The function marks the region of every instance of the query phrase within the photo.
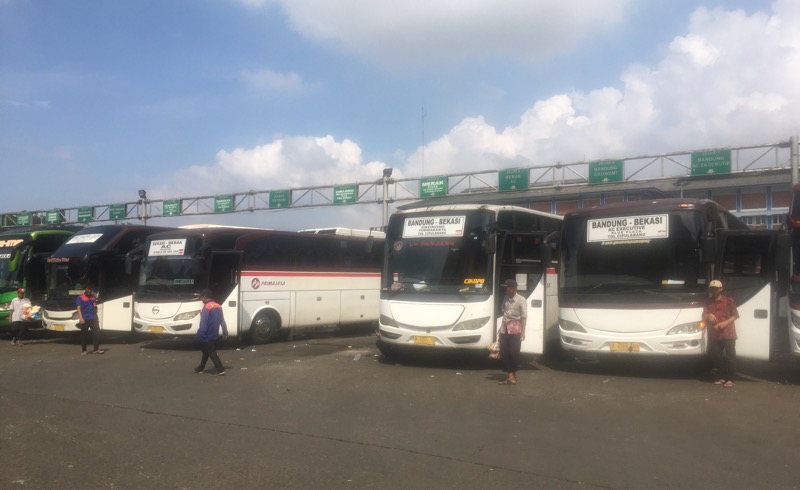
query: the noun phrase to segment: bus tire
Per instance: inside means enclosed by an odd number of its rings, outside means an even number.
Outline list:
[[[256,316],[251,325],[249,335],[249,339],[252,344],[262,344],[271,342],[277,339],[279,335],[280,324],[280,320],[277,314],[270,312],[261,312]]]

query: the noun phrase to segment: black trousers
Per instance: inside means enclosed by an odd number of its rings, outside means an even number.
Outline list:
[[[736,340],[732,339],[717,340],[711,339],[709,346],[709,354],[715,366],[718,370],[720,379],[733,381],[736,374],[736,350],[735,346]]]
[[[95,351],[99,350],[100,340],[100,332],[99,321],[96,317],[92,319],[85,320],[83,324],[79,324],[80,330],[80,335],[82,352],[86,352],[87,348],[87,334],[90,329],[92,332],[93,347]]]
[[[211,341],[207,342],[199,342],[201,347],[202,353],[201,361],[199,367],[198,365],[198,370],[204,370],[209,357],[214,365],[218,372],[224,371],[224,367],[216,351],[216,345],[215,341]]]
[[[500,350],[500,355],[503,366],[503,371],[509,373],[516,373],[518,369],[521,346],[521,334],[506,334],[500,333],[499,335],[498,342]]]
[[[11,324],[13,338],[17,341],[22,341],[24,337],[26,329],[26,324],[22,321],[16,321]]]

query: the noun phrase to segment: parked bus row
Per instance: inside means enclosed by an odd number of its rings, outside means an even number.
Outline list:
[[[42,303],[45,327],[56,332],[78,330],[74,299],[88,282],[99,292],[98,314],[102,330],[193,336],[199,326],[200,290],[209,289],[224,309],[232,335],[251,343],[267,342],[297,327],[377,322],[378,347],[389,356],[410,348],[483,350],[496,340],[503,281],[514,279],[529,308],[527,334],[521,351],[534,355],[556,348],[587,354],[702,356],[708,352],[708,336],[700,317],[710,280],[721,279],[740,309],[738,355],[763,360],[783,349],[800,356],[800,190],[796,186],[786,230],[753,230],[712,201],[676,199],[632,202],[576,211],[562,217],[513,206],[469,205],[433,206],[400,211],[391,216],[386,232],[333,228],[294,232],[219,226],[195,226],[176,229],[133,225],[106,225],[77,230],[60,228],[10,231],[0,234],[0,283],[3,293],[13,297],[17,287],[25,287],[33,303]],[[3,298],[0,320],[7,322],[7,298]]]
[[[540,354],[553,347],[586,355],[705,356],[708,351],[708,334],[701,318],[710,280],[719,279],[736,302],[741,316],[736,322],[738,335],[737,350],[741,358],[766,359],[790,346],[793,354],[800,355],[800,225],[800,189],[796,187],[789,233],[777,230],[754,230],[712,201],[681,199],[627,202],[572,212],[562,217],[506,206],[457,206],[431,207],[399,211],[388,220],[384,274],[382,278],[378,346],[387,356],[413,348],[484,350],[497,339],[504,279],[515,279],[528,303],[528,325],[522,352]]]

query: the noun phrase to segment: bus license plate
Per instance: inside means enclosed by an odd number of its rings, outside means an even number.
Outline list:
[[[53,327],[54,331],[64,331],[65,327],[64,325],[60,324],[54,324]]]
[[[151,332],[154,333],[163,333],[164,329],[164,327],[160,326],[151,326],[147,329]]]
[[[613,352],[640,352],[640,344],[637,342],[612,342],[610,349]]]
[[[429,336],[414,336],[414,343],[420,345],[426,345],[433,346],[437,343],[435,337]]]

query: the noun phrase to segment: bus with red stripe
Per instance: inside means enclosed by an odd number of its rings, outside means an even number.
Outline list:
[[[486,351],[487,347],[496,341],[505,291],[501,284],[510,278],[518,283],[518,292],[528,302],[528,319],[521,353],[542,354],[547,343],[558,342],[557,328],[558,308],[556,271],[550,260],[556,247],[550,238],[556,238],[562,222],[562,217],[521,207],[505,205],[455,204],[399,210],[390,217],[386,234],[384,268],[382,273],[378,347],[384,355],[390,356],[414,350]]]
[[[198,330],[201,306],[199,292],[206,289],[212,290],[212,297],[222,306],[230,336],[238,336],[242,342],[263,343],[272,341],[296,328],[373,323],[377,322],[381,258],[383,251],[383,236],[382,232],[360,233],[308,233],[228,227],[208,227],[173,231],[150,236],[142,268],[134,308],[135,331],[171,335],[194,335]]]

